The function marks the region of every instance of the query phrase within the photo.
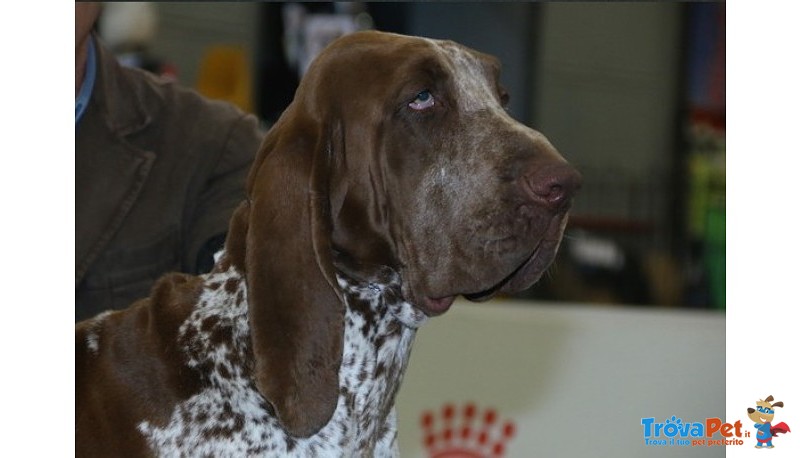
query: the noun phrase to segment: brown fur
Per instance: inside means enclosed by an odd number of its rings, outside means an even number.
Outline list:
[[[76,324],[76,451],[85,456],[114,456],[123,451],[143,450],[147,448],[143,438],[137,434],[117,434],[119,430],[136,431],[136,425],[144,418],[167,420],[173,404],[192,395],[199,388],[197,375],[182,369],[183,359],[176,345],[178,329],[196,303],[202,284],[199,278],[181,274],[170,274],[159,280],[153,289],[152,297],[139,301],[126,310],[109,314],[102,321],[101,325],[90,320]],[[97,333],[101,346],[96,354],[86,347],[89,333]],[[107,418],[114,421],[96,422],[95,418]]]

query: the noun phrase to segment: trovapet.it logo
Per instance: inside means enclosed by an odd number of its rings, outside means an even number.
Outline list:
[[[775,407],[784,407],[784,403],[779,401],[775,402],[773,396],[771,395],[762,400],[757,400],[755,408],[751,407],[747,408],[748,418],[754,422],[754,426],[757,432],[756,439],[757,441],[756,448],[774,448],[773,442],[773,438],[780,434],[784,434],[791,431],[786,423],[782,422],[772,425],[775,414]]]
[[[744,445],[743,437],[750,437],[750,431],[742,431],[742,424],[739,420],[734,423],[726,423],[718,418],[707,418],[702,421],[685,421],[675,416],[658,423],[654,417],[642,418],[641,423],[643,430],[644,444],[648,446],[711,446]]]
[[[755,407],[746,408],[749,420],[753,422],[757,434],[753,437],[749,427],[743,427],[742,421],[738,420],[733,423],[727,423],[718,418],[707,418],[702,421],[686,421],[675,416],[660,422],[653,417],[640,419],[643,430],[644,444],[648,446],[685,446],[689,447],[704,446],[739,446],[748,443],[755,443],[756,448],[770,449],[774,447],[773,440],[779,434],[785,434],[792,431],[785,422],[773,423],[776,408],[783,408],[784,402],[775,401],[771,395],[755,402]]]

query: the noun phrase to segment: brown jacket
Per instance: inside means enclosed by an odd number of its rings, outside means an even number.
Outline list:
[[[148,294],[153,281],[167,271],[196,272],[200,255],[212,239],[218,239],[226,232],[231,212],[244,197],[243,185],[249,167],[263,137],[256,118],[226,103],[204,99],[195,92],[142,71],[119,66],[114,57],[97,41],[97,77],[89,105],[76,128],[75,152],[76,186],[75,193],[76,215],[76,320],[87,318],[107,309],[119,309]]]

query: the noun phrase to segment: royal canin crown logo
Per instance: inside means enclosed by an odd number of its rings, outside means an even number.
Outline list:
[[[496,410],[489,408],[480,411],[472,402],[459,407],[452,404],[446,404],[442,406],[439,412],[425,411],[421,417],[424,445],[430,458],[472,458],[503,457],[506,452],[508,442],[515,435],[515,424],[509,420],[501,421]]]

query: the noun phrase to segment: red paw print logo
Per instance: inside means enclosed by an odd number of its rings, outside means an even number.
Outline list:
[[[444,405],[439,412],[429,411],[423,412],[421,419],[422,423],[424,445],[430,458],[474,458],[501,457],[505,454],[508,442],[515,435],[515,424],[510,420],[500,421],[497,413],[494,409],[488,408],[480,412],[474,404],[470,403],[460,407],[449,404]]]

